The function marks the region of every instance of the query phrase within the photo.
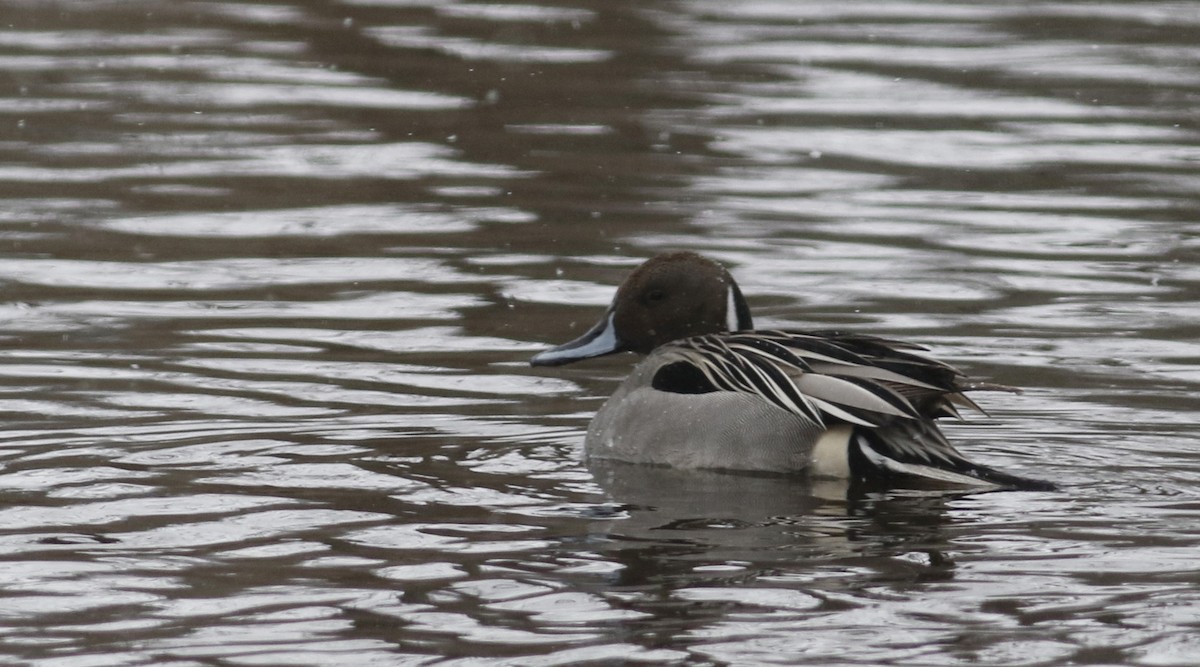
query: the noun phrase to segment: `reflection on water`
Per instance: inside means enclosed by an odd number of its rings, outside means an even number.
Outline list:
[[[1193,664],[1200,599],[1193,587],[1200,512],[1196,422],[1200,132],[1196,125],[1200,16],[1189,3],[869,3],[691,2],[532,4],[395,0],[95,3],[0,0],[0,243],[4,247],[0,459],[0,650],[6,662],[37,665],[478,663],[915,664]],[[972,372],[1028,391],[982,397],[990,415],[947,427],[966,453],[1007,470],[1061,482],[1064,492],[953,496],[580,462],[583,427],[630,362],[618,357],[544,374],[525,365],[532,352],[589,326],[627,269],[664,248],[701,250],[730,264],[765,326],[854,328],[917,340]]]

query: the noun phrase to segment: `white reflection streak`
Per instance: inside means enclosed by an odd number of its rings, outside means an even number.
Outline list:
[[[217,176],[269,176],[334,180],[368,177],[397,180],[411,180],[432,176],[499,178],[519,177],[528,174],[508,166],[476,164],[458,161],[453,150],[440,145],[417,142],[356,145],[289,145],[244,149],[240,150],[225,146],[207,151],[212,159],[158,162],[127,167],[58,169],[45,167],[0,166],[0,180],[20,182],[53,182],[94,183],[117,179],[175,179]]]

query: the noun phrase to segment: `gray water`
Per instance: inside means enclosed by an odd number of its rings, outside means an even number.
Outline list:
[[[159,0],[0,0],[0,417],[0,653],[3,663],[51,667],[426,664],[1196,665],[1200,654],[1200,344],[1200,6],[1190,2],[571,2],[524,4],[414,0],[239,2]],[[624,356],[558,369],[529,369],[528,356],[591,325],[629,267],[663,249],[697,249],[732,267],[763,326],[851,329],[914,340],[975,375],[1026,388],[1023,395],[980,395],[987,412],[946,428],[970,457],[1013,472],[1058,481],[1063,490],[948,496],[728,475],[584,466],[580,448],[586,421],[631,365]]]

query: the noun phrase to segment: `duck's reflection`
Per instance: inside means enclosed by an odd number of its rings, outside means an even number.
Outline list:
[[[865,568],[878,574],[901,555],[904,569],[911,574],[912,566],[946,567],[951,546],[943,530],[951,522],[945,508],[958,495],[936,490],[898,490],[850,484],[845,481],[684,470],[592,460],[587,465],[611,502],[604,520],[595,522],[592,537],[598,546],[625,566],[620,583],[633,584],[667,576],[738,569],[755,572],[806,571],[834,568]]]

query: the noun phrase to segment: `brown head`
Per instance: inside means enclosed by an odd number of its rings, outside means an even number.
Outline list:
[[[634,270],[619,287],[611,305],[599,322],[580,338],[540,353],[532,358],[531,365],[558,365],[621,351],[630,351],[646,354],[662,344],[690,336],[752,329],[752,322],[748,307],[732,275],[719,263],[693,252],[674,252],[657,255]]]

